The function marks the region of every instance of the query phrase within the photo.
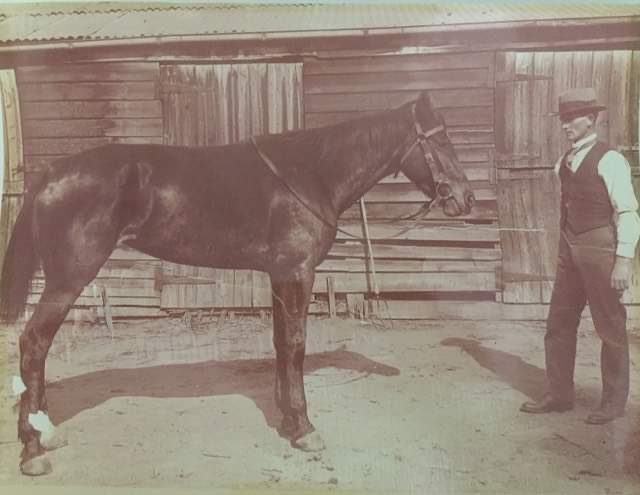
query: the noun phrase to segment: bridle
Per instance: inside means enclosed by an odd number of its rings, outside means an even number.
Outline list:
[[[401,157],[398,170],[394,175],[397,176],[403,163],[413,151],[415,147],[419,144],[422,149],[424,159],[430,171],[434,186],[435,197],[425,203],[418,212],[407,217],[402,217],[394,220],[405,220],[424,217],[432,208],[453,197],[453,190],[444,171],[444,167],[439,159],[433,145],[430,141],[431,137],[441,132],[445,132],[445,126],[441,124],[426,131],[424,131],[416,115],[416,104],[414,103],[411,108],[414,124],[417,137],[414,141]]]
[[[440,132],[445,132],[445,126],[441,124],[428,130],[424,131],[416,116],[416,102],[411,108],[416,134],[416,138],[399,160],[398,169],[395,174],[397,177],[403,164],[419,143],[422,150],[425,161],[430,171],[434,185],[435,197],[428,201],[414,214],[389,220],[390,221],[420,219],[427,215],[432,208],[453,197],[453,190],[444,172],[444,168],[441,161],[435,158],[438,155],[429,139]],[[347,236],[360,239],[360,237],[347,232],[328,220],[301,195],[286,179],[273,162],[258,145],[253,135],[250,139],[259,155],[275,176],[279,178],[291,193],[312,213],[325,224]],[[402,148],[404,141],[392,155],[388,163],[394,160]],[[414,227],[409,227],[394,235],[395,237]]]

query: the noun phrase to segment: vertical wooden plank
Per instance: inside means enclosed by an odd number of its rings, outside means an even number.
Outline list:
[[[252,302],[253,288],[253,280],[252,271],[248,270],[233,270],[234,279],[233,280],[233,299],[232,306],[238,308],[251,308],[253,304]]]
[[[303,64],[301,63],[294,64],[290,73],[290,82],[289,86],[294,95],[292,109],[292,120],[291,129],[302,129],[304,125],[303,115],[304,117],[303,78]]]
[[[4,161],[2,165],[2,200],[0,206],[0,267],[2,265],[11,233],[19,212],[22,206],[22,195],[24,191],[24,163],[23,159],[21,119],[17,85],[14,70],[0,70],[0,117],[2,121],[3,134],[0,138],[4,140]]]
[[[550,155],[549,145],[551,138],[551,133],[556,131],[554,126],[550,125],[552,118],[549,114],[553,111],[552,93],[553,59],[553,53],[534,53],[533,64],[533,74],[535,78],[531,83],[532,87],[531,101],[532,119],[531,140],[529,149],[532,156],[536,156],[540,157],[538,162],[540,166],[549,167],[553,166],[556,158]]]
[[[230,104],[229,106],[230,94],[229,86],[231,66],[226,65],[215,65],[212,67],[213,71],[213,76],[211,92],[213,96],[213,105],[215,109],[214,113],[215,117],[214,127],[215,141],[211,144],[220,145],[230,143],[232,139],[230,129],[231,129]]]
[[[575,52],[573,55],[573,59],[571,79],[571,83],[572,87],[590,87],[592,84],[592,77],[594,61],[594,53],[590,51],[584,51],[582,52]]]
[[[248,72],[248,105],[243,112],[248,114],[250,125],[248,131],[248,135],[255,135],[267,133],[269,131],[265,125],[267,106],[267,102],[264,93],[264,84],[267,78],[267,64],[262,63],[260,64],[250,64]]]
[[[267,273],[259,272],[252,272],[253,279],[252,280],[252,306],[255,308],[259,308],[270,307],[272,304],[272,297],[270,279]]]
[[[233,86],[232,89],[234,95],[232,107],[232,121],[234,122],[233,137],[232,143],[238,142],[250,136],[250,117],[247,112],[248,106],[248,69],[246,65],[242,64],[232,66],[232,72],[233,76],[232,81]]]
[[[602,102],[609,102],[609,93],[611,81],[611,75],[613,56],[612,51],[598,51],[594,53],[592,72],[592,80],[591,85],[596,91],[598,100]],[[608,142],[609,138],[609,111],[601,112],[596,122],[596,131],[599,137]]]
[[[284,131],[282,111],[282,105],[275,102],[279,102],[283,89],[279,66],[275,64],[270,64],[267,71],[267,98],[270,103],[267,112],[267,129],[269,133],[278,133]]]
[[[553,93],[552,97],[554,104],[553,108],[557,110],[558,102],[558,96],[571,87],[570,75],[573,67],[573,52],[557,52],[554,54],[553,67],[553,72],[554,76],[553,83]],[[552,132],[551,139],[551,152],[552,156],[559,157],[568,147],[565,136],[561,131],[559,120],[555,118],[555,132]]]
[[[523,157],[513,161],[510,166],[514,168],[529,166],[529,160],[523,158],[531,155],[530,147],[532,127],[531,96],[530,92],[531,84],[526,80],[513,83],[514,97],[513,106],[519,110],[518,117],[511,119],[511,126],[513,134],[513,154],[517,157]],[[532,65],[533,53],[519,53],[516,55],[515,74],[517,80],[520,77],[527,77],[532,75]]]
[[[612,69],[610,73],[610,86],[608,106],[609,122],[609,143],[611,147],[615,148],[619,146],[631,146],[628,132],[627,131],[628,127],[630,107],[628,99],[630,91],[630,83],[631,77],[630,72],[632,57],[630,51],[620,51],[618,50],[613,52],[612,65]]]
[[[23,139],[22,132],[20,106],[15,74],[13,70],[8,69],[6,70],[0,70],[0,86],[3,109],[3,115],[5,162],[6,167],[3,175],[4,191],[13,194],[23,194],[24,182]]]
[[[496,71],[495,106],[494,119],[496,152],[500,155],[509,155],[513,153],[513,132],[510,126],[511,120],[509,116],[510,110],[513,106],[513,86],[505,81],[511,81],[515,76],[515,52],[498,52],[496,55]]]

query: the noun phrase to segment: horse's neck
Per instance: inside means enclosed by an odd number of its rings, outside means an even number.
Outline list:
[[[321,168],[322,180],[331,197],[333,205],[339,215],[350,206],[382,178],[390,173],[394,155],[406,140],[410,127],[405,114],[400,111],[394,111],[388,118],[370,122],[364,127],[355,126],[350,129],[346,126],[344,131],[334,138],[326,141],[325,145],[330,151]]]

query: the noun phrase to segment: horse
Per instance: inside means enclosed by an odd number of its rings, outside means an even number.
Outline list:
[[[21,392],[19,400],[18,436],[23,446],[20,458],[21,473],[33,476],[51,473],[52,465],[45,452],[62,445],[52,433],[45,392],[45,360],[53,339],[77,297],[95,277],[116,246],[123,245],[170,262],[204,267],[250,269],[269,273],[271,283],[275,358],[275,402],[283,416],[279,432],[294,447],[308,452],[325,449],[324,441],[308,418],[303,379],[307,314],[316,267],[324,260],[337,234],[339,216],[383,177],[402,171],[425,195],[425,205],[439,205],[448,217],[470,213],[476,199],[459,163],[444,121],[427,92],[421,92],[417,98],[396,108],[325,127],[255,137],[241,143],[207,147],[134,144],[109,144],[58,159],[48,167],[39,184],[26,194],[7,249],[0,284],[0,319],[15,324],[24,310],[34,272],[41,265],[46,285],[19,339]]]

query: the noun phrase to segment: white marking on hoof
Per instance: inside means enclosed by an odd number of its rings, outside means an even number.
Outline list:
[[[28,416],[28,422],[33,428],[41,433],[40,441],[42,445],[52,440],[55,435],[55,427],[51,422],[47,414],[40,410],[36,414],[30,413]]]
[[[315,452],[323,450],[327,447],[326,446],[321,436],[317,431],[314,431],[297,439],[292,442],[293,447],[297,448],[305,452]]]
[[[12,379],[12,390],[14,397],[19,397],[27,389],[23,381],[20,376],[13,376]]]
[[[23,474],[29,476],[40,476],[50,474],[52,471],[52,467],[51,463],[45,455],[41,455],[24,462],[20,464],[20,469]]]

